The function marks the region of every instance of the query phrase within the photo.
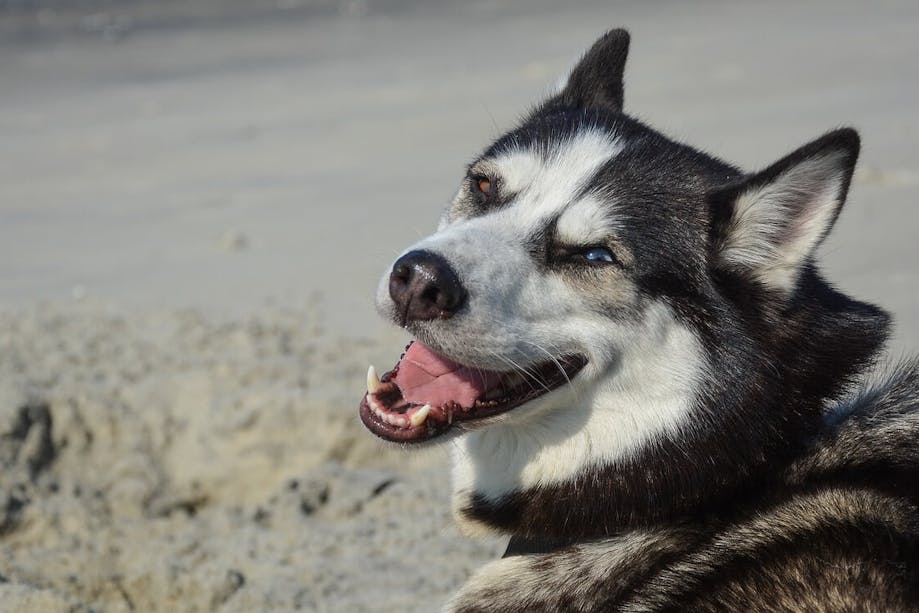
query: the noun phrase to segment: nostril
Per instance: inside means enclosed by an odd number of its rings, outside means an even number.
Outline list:
[[[443,297],[444,295],[439,288],[432,284],[430,284],[422,291],[419,297],[422,301],[430,304],[434,304],[442,309],[445,304],[441,304],[444,302]]]
[[[437,254],[421,250],[409,252],[398,259],[390,273],[389,292],[402,318],[402,326],[408,322],[450,318],[455,314],[465,301],[467,294],[456,274],[445,259]]]
[[[452,312],[455,308],[459,306],[459,299],[448,293],[440,292],[437,298],[436,305],[443,311],[448,312]]]

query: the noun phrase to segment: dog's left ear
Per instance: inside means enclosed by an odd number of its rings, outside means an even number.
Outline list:
[[[613,29],[597,40],[574,67],[568,77],[559,88],[558,100],[564,105],[579,108],[614,111],[621,111],[623,106],[623,77],[630,39],[629,33],[623,29]]]
[[[859,151],[859,137],[855,129],[845,128],[831,132],[804,146],[762,171],[748,176],[739,182],[716,190],[709,198],[711,216],[710,241],[714,266],[742,274],[751,275],[765,286],[786,296],[793,294],[801,270],[830,230],[844,204]]]

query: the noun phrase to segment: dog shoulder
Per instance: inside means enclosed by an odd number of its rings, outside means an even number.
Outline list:
[[[491,563],[480,570],[446,606],[447,612],[560,611],[760,610],[769,611],[826,610],[906,610],[915,599],[919,578],[919,510],[909,501],[869,489],[850,487],[830,487],[792,496],[777,505],[745,512],[745,517],[709,533],[668,530],[630,533],[621,537],[577,545],[548,554],[514,556]]]

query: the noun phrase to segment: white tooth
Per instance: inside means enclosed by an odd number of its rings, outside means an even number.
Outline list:
[[[429,404],[426,404],[411,416],[410,421],[412,426],[417,427],[424,423],[429,413],[430,413],[431,407]]]
[[[373,365],[370,365],[367,374],[367,390],[369,394],[374,394],[379,390],[381,386],[381,382],[379,378]]]

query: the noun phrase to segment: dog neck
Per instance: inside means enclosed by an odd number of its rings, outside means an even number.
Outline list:
[[[660,461],[645,458],[646,449],[658,446],[660,441],[678,439],[684,430],[708,368],[697,335],[674,322],[668,312],[651,312],[642,325],[655,333],[641,336],[654,339],[623,355],[603,371],[588,376],[599,383],[569,389],[564,408],[536,407],[527,409],[527,413],[464,435],[453,448],[453,512],[462,530],[472,534],[498,531],[524,535],[565,539],[571,536],[604,534],[616,527],[597,525],[597,518],[610,518],[609,508],[599,509],[600,515],[581,505],[585,499],[601,505],[620,498],[624,486],[640,497],[640,483],[649,477],[648,467],[660,465]],[[572,519],[582,513],[589,525],[580,525]],[[566,526],[560,533],[554,526]],[[605,491],[590,491],[597,486]]]
[[[654,343],[623,357],[615,372],[599,374],[596,379],[612,383],[573,396],[567,405],[489,426],[461,437],[453,449],[453,515],[466,533],[498,533],[560,541],[605,537],[628,530],[699,521],[707,516],[729,514],[743,497],[765,495],[783,468],[800,456],[818,435],[827,402],[840,397],[872,361],[886,339],[887,317],[879,309],[849,300],[822,286],[805,312],[800,310],[784,332],[764,328],[752,337],[739,325],[710,325],[689,331],[685,326],[663,326]]]
[[[468,434],[457,442],[453,451],[453,513],[460,527],[468,534],[505,533],[557,542],[608,535],[655,520],[671,519],[684,511],[677,503],[687,497],[678,491],[679,470],[688,470],[686,457],[667,443],[671,437],[630,449],[621,460],[610,460],[611,454],[599,452],[612,448],[629,449],[629,442],[608,436],[615,428],[600,428],[604,412],[615,412],[616,405],[605,405],[606,411],[594,411],[585,418],[576,410],[564,411],[524,428],[501,425]],[[659,398],[650,411],[665,416],[678,414],[686,409],[686,398],[670,398],[668,403]],[[663,487],[653,493],[654,485],[672,487],[670,493]],[[575,427],[583,419],[583,428]]]

